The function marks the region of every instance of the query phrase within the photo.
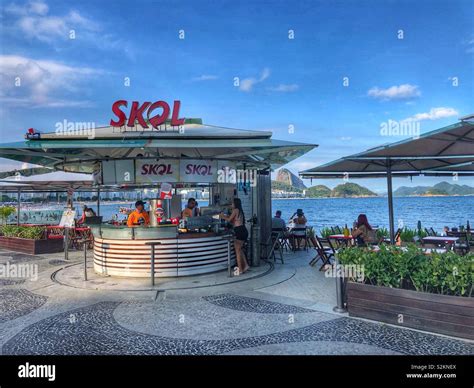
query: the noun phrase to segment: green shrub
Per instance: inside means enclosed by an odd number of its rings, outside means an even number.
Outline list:
[[[381,245],[379,251],[351,247],[339,251],[338,258],[342,264],[353,264],[361,266],[364,271],[364,281],[368,284],[397,288],[413,289],[418,291],[457,296],[471,296],[473,291],[474,269],[474,254],[461,256],[453,252],[426,254],[419,248],[412,244],[405,248]]]
[[[384,238],[388,238],[390,234],[389,230],[386,228],[378,228],[376,232],[376,236],[378,240],[380,240]]]
[[[321,229],[321,235],[323,238],[327,238],[329,236],[333,234],[332,229],[328,227],[325,227]]]
[[[38,240],[44,238],[45,232],[45,228],[37,226],[38,227],[32,227],[12,225],[3,225],[0,229],[1,233],[6,237],[13,237]]]
[[[411,229],[407,227],[405,227],[401,230],[400,234],[400,238],[402,242],[411,243],[416,242],[414,241],[419,240],[427,236],[427,232],[421,229]]]
[[[1,224],[6,224],[7,221],[10,216],[15,213],[16,209],[15,207],[9,206],[1,206],[0,209],[0,220]]]

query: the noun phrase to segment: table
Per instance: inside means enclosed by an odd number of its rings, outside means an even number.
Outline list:
[[[328,239],[336,240],[338,244],[344,244],[347,246],[351,245],[354,240],[354,238],[352,235],[346,236],[343,234],[336,234],[328,236]]]
[[[437,236],[427,236],[422,239],[424,244],[430,244],[441,245],[446,246],[447,245],[451,246],[459,240],[459,238],[457,237]]]
[[[451,249],[453,246],[459,239],[458,237],[438,236],[427,236],[427,237],[422,238],[423,244],[431,244],[442,247]]]

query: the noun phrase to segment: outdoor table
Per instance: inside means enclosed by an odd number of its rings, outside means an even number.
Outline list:
[[[347,246],[348,246],[352,243],[354,239],[352,235],[346,236],[343,234],[336,234],[328,236],[328,239],[336,240],[338,244],[343,244]]]
[[[446,246],[451,246],[459,240],[459,238],[457,237],[437,236],[427,236],[422,239],[424,244],[432,244]]]

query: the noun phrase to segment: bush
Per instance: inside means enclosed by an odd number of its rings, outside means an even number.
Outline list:
[[[29,239],[38,240],[43,239],[45,234],[45,227],[31,227],[23,226],[9,225],[5,225],[0,228],[0,230],[3,236],[8,237],[13,237]]]
[[[2,224],[6,224],[7,221],[10,216],[15,213],[16,209],[15,207],[11,206],[1,206],[0,209],[0,221]]]
[[[400,235],[401,242],[412,243],[423,238],[427,236],[427,234],[424,230],[418,229],[413,229],[413,230],[407,227],[405,227],[401,230]]]
[[[419,248],[412,244],[405,248],[381,245],[380,251],[376,251],[352,247],[341,250],[338,255],[340,262],[345,265],[360,265],[364,272],[364,282],[372,285],[408,289],[445,295],[466,296],[472,296],[474,273],[474,254],[461,256],[453,252],[426,254]]]
[[[332,229],[328,227],[325,227],[321,229],[321,235],[323,238],[327,238],[329,236],[333,234]]]

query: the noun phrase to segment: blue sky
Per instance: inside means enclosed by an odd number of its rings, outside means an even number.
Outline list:
[[[294,173],[377,145],[401,140],[404,136],[383,136],[380,130],[382,123],[417,118],[422,133],[456,122],[460,116],[473,113],[474,3],[470,1],[253,1],[107,1],[56,2],[52,1],[9,2],[4,0],[1,7],[0,126],[2,141],[20,140],[28,127],[50,132],[58,121],[89,121],[99,125],[108,123],[111,117],[111,103],[118,99],[149,101],[178,99],[182,101],[181,113],[186,117],[202,117],[205,123],[247,129],[272,130],[275,138],[320,144],[318,148],[288,166]],[[395,185],[433,184],[437,180],[419,177],[413,180],[397,179]],[[357,182],[379,191],[385,190],[384,180],[361,180]],[[333,186],[340,181],[312,181]],[[12,163],[2,161],[2,170],[11,168]],[[457,183],[473,184],[473,179],[460,179]],[[21,78],[21,86],[14,86],[17,75]],[[123,85],[126,77],[130,78],[130,86]],[[239,78],[239,86],[234,85],[235,76]]]

